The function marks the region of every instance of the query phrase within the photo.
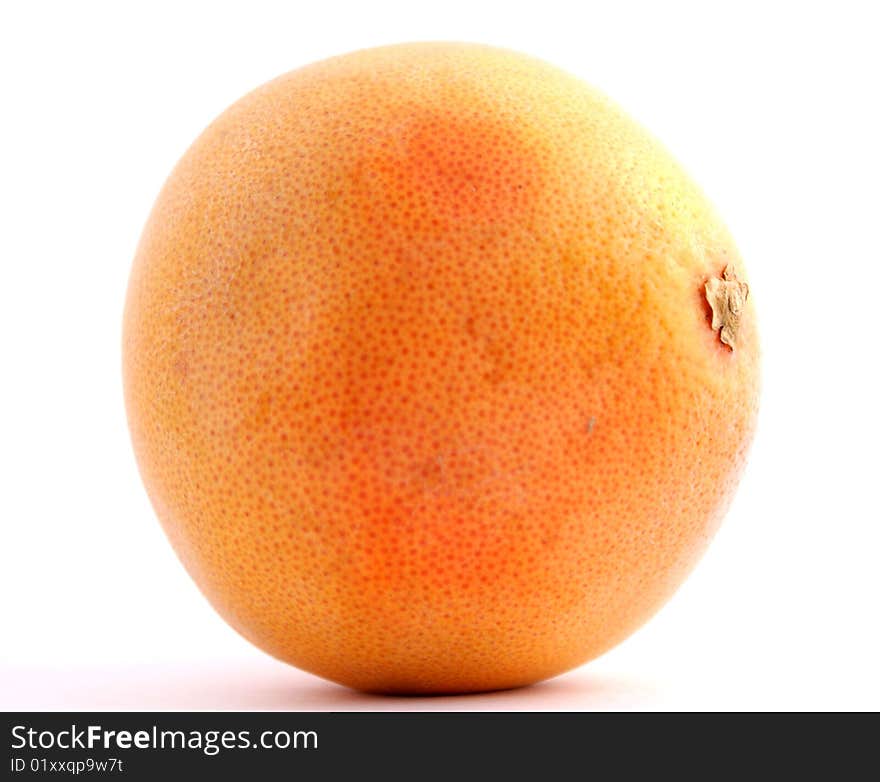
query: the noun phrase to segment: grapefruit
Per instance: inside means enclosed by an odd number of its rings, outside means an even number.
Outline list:
[[[523,685],[566,671],[604,652],[643,624],[680,585],[715,533],[737,484],[754,428],[758,401],[758,345],[753,307],[740,254],[714,208],[663,147],[600,92],[541,61],[504,50],[463,44],[416,44],[356,52],[293,71],[246,95],[209,126],[174,169],[149,216],[133,263],[124,317],[124,386],[133,445],[150,499],[181,561],[212,604],[235,629],[270,654],[321,676],[363,690],[404,693],[467,692]]]

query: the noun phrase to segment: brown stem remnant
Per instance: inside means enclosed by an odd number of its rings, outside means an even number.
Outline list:
[[[712,312],[711,328],[718,332],[720,340],[732,350],[734,349],[742,313],[749,294],[748,285],[737,278],[733,269],[728,265],[723,272],[723,278],[710,278],[705,285],[705,293]]]

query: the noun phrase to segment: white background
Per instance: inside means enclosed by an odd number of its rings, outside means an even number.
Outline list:
[[[877,21],[870,18],[871,3],[682,3],[340,2],[276,3],[8,3],[0,10],[0,372],[0,708],[573,709],[873,709],[880,708],[878,611],[880,550],[878,384],[880,224]],[[278,663],[243,641],[216,616],[180,566],[154,518],[137,473],[126,430],[120,382],[120,319],[130,261],[149,208],[172,165],[206,124],[244,92],[287,70],[327,56],[383,43],[433,39],[466,40],[507,46],[548,59],[604,89],[665,142],[717,203],[746,257],[762,329],[765,385],[758,437],[736,502],[708,555],[678,594],[645,628],[599,660],[540,686],[495,695],[434,699],[388,699],[356,694]]]

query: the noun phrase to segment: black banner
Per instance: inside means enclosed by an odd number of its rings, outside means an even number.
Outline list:
[[[301,712],[91,713],[4,713],[4,740],[7,750],[0,778],[14,780],[75,778],[133,780],[184,779],[190,774],[222,774],[224,778],[256,780],[360,778],[369,772],[369,777],[419,779],[443,773],[464,779],[535,776],[541,779],[574,778],[626,779],[643,773],[700,771],[700,778],[714,778],[719,771],[762,776],[773,770],[788,773],[805,762],[816,773],[824,767],[838,775],[867,749],[853,734],[829,757],[827,751],[833,748],[828,732],[789,716],[787,727],[773,728],[773,718],[677,715],[554,713],[312,713]],[[489,777],[474,774],[477,767],[492,770]]]

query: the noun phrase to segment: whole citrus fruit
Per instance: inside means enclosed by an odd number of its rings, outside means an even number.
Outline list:
[[[182,562],[216,608],[243,636],[282,660],[351,687],[388,692],[465,692],[526,684],[564,671],[604,652],[648,619],[683,581],[716,530],[742,469],[757,410],[758,343],[743,267],[731,237],[703,195],[659,144],[603,96],[571,76],[523,55],[476,45],[417,44],[362,51],[302,68],[258,88],[222,114],[188,150],[159,195],[136,252],[124,319],[124,381],[134,447],[150,498]]]

